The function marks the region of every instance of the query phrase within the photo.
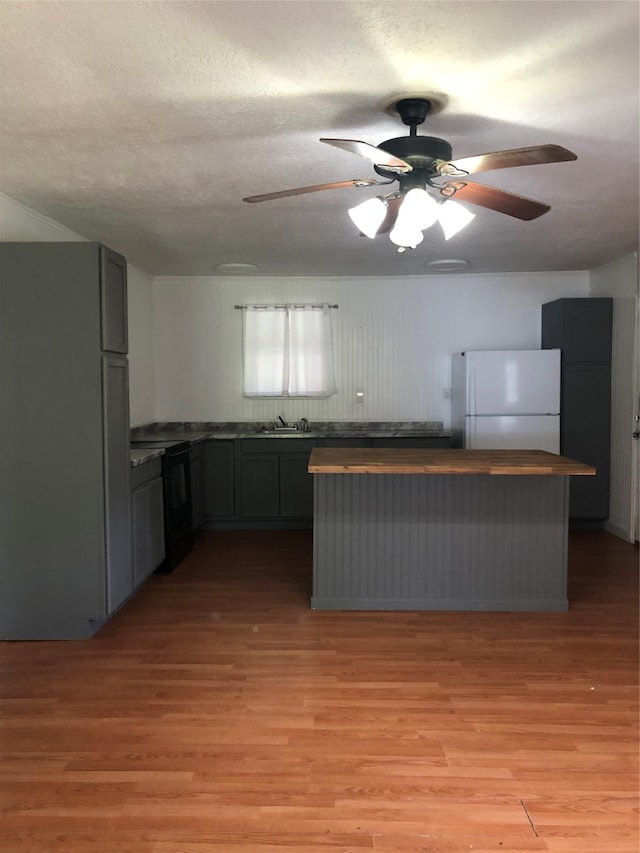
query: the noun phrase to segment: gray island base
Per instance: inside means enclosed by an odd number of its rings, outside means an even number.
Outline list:
[[[346,610],[567,611],[567,562],[569,475],[595,474],[590,466],[541,451],[397,450],[322,448],[313,450],[308,467],[314,475],[314,535],[312,608]]]

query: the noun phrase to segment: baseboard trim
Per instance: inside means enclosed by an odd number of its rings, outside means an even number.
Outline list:
[[[607,520],[604,525],[604,529],[608,532],[617,537],[622,539],[627,542],[633,544],[633,539],[629,530],[626,530],[614,524]]]

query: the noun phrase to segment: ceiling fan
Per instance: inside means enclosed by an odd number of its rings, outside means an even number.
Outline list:
[[[307,193],[350,187],[367,187],[399,183],[399,187],[386,195],[372,198],[355,208],[349,209],[349,214],[362,233],[371,238],[387,232],[400,249],[413,248],[422,240],[422,230],[439,220],[448,239],[475,216],[457,202],[466,202],[511,216],[524,221],[533,220],[550,210],[550,206],[510,192],[468,180],[469,175],[491,170],[575,160],[576,154],[558,145],[542,145],[506,150],[452,160],[452,147],[447,141],[434,137],[417,135],[417,127],[422,124],[432,108],[432,101],[426,97],[407,97],[394,102],[393,108],[410,131],[408,136],[390,139],[375,146],[359,140],[320,138],[321,142],[361,156],[373,164],[374,172],[387,180],[357,179],[307,186],[247,197],[242,200],[251,203],[274,200]]]

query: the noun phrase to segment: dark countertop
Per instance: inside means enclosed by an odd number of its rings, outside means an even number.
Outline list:
[[[139,449],[130,449],[130,467],[133,468],[157,458],[163,455],[165,451],[163,449],[139,448]]]
[[[451,437],[451,433],[444,430],[442,422],[437,421],[411,422],[311,422],[307,430],[267,428],[263,422],[187,423],[162,423],[133,428],[132,435],[135,439],[166,440],[186,440],[193,444],[209,439],[266,438],[355,438],[422,437]]]
[[[137,441],[146,439],[154,441],[163,440],[181,440],[196,444],[209,439],[228,440],[249,438],[253,439],[268,438],[308,439],[329,438],[395,438],[422,437],[451,438],[451,433],[444,430],[441,421],[407,422],[310,422],[308,430],[266,428],[264,422],[176,422],[151,424],[133,428],[130,436]],[[162,455],[163,450],[137,448],[131,451],[131,468]]]

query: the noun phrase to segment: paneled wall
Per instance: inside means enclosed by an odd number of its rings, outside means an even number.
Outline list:
[[[631,541],[639,536],[638,513],[638,493],[640,489],[639,463],[640,443],[632,440],[632,431],[638,427],[634,422],[634,416],[640,395],[640,345],[637,312],[637,304],[639,288],[638,275],[638,259],[637,254],[624,257],[590,272],[591,285],[590,296],[613,296],[612,386],[610,507],[607,528],[616,534]]]
[[[310,420],[442,420],[449,423],[450,354],[467,349],[539,348],[541,303],[563,296],[588,296],[588,272],[518,274],[426,276],[422,277],[338,279],[334,278],[281,279],[271,278],[155,277],[153,288],[157,420],[272,420],[280,414],[289,421],[305,416]],[[339,394],[326,400],[259,400],[242,398],[242,314],[233,305],[253,302],[328,302],[340,305],[332,314]],[[364,391],[364,402],[356,402],[355,390]]]

